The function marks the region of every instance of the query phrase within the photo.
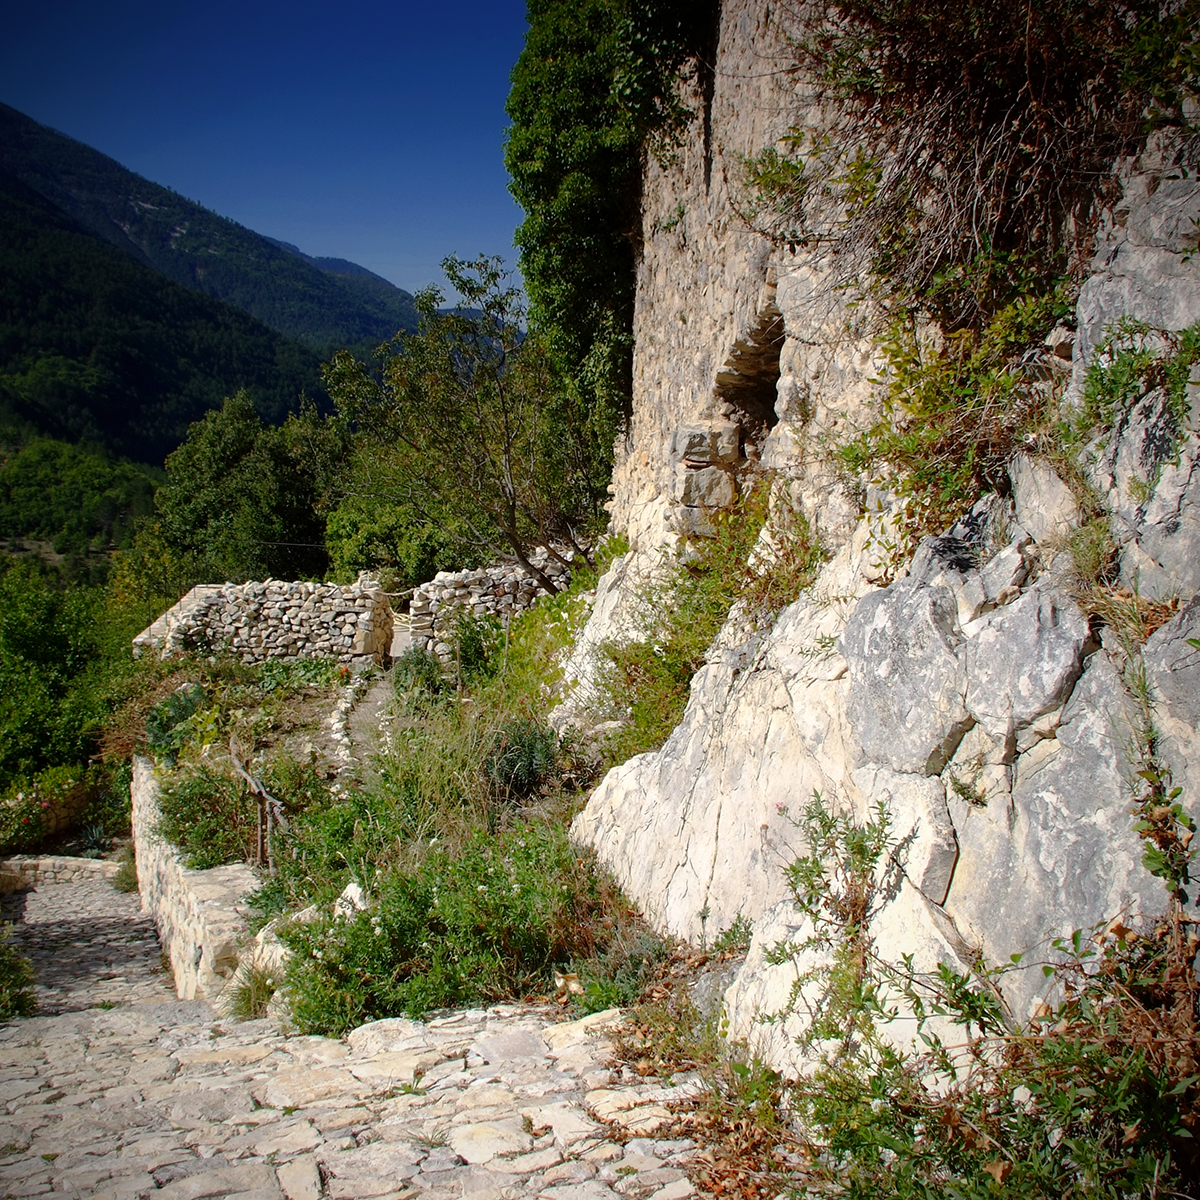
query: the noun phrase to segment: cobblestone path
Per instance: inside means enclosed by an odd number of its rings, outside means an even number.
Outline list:
[[[138,911],[137,897],[119,894],[106,884],[51,885],[3,898],[4,915],[39,972],[39,1015],[0,1024],[0,1197],[63,1196],[187,1200],[234,1196],[249,1200],[352,1200],[387,1196],[395,1200],[603,1200],[617,1196],[677,1200],[696,1194],[682,1167],[695,1149],[689,1141],[654,1137],[669,1123],[666,1105],[701,1086],[689,1076],[653,1082],[610,1070],[608,1034],[618,1015],[612,1011],[565,1023],[551,1010],[517,1005],[441,1013],[425,1022],[394,1019],[362,1026],[343,1040],[283,1035],[274,1022],[221,1022],[206,1004],[174,1000],[153,930]]]

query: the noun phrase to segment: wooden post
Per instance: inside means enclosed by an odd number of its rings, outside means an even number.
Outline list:
[[[257,840],[257,861],[260,868],[267,859],[266,802],[262,795],[257,796],[258,817]]]

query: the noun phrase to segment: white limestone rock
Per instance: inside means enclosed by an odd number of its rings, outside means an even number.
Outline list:
[[[964,700],[966,677],[954,598],[947,588],[915,586],[905,579],[885,590],[871,594],[859,603],[839,640],[851,680],[845,706],[853,737],[855,762],[884,762],[900,773],[938,774],[970,722]]]
[[[1044,714],[1059,706],[1080,674],[1083,649],[1090,637],[1087,619],[1072,600],[1033,587],[1013,603],[988,615],[966,642],[966,709],[993,739],[1003,741]]]
[[[1080,509],[1074,495],[1052,468],[1043,461],[1019,453],[1009,464],[1008,471],[1012,485],[1017,521],[1040,543],[1065,538],[1080,521]]]

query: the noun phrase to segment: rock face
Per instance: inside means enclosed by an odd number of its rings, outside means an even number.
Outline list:
[[[1029,454],[1013,458],[1003,495],[987,497],[942,537],[924,540],[909,563],[889,561],[890,498],[867,484],[855,496],[821,464],[820,442],[871,411],[871,379],[879,370],[859,312],[846,309],[820,262],[773,248],[734,218],[737,155],[753,154],[804,118],[803,104],[765,64],[780,54],[760,3],[732,0],[723,5],[714,85],[704,130],[670,167],[647,166],[644,197],[645,252],[637,284],[634,417],[614,481],[613,518],[632,550],[599,585],[593,616],[567,672],[587,698],[587,649],[627,632],[654,558],[676,533],[702,534],[712,508],[729,503],[755,460],[779,471],[832,556],[813,586],[784,611],[769,634],[749,636],[732,616],[694,679],[685,716],[660,751],[635,758],[607,774],[573,827],[660,930],[700,943],[744,916],[756,924],[750,956],[725,997],[730,1035],[750,1041],[777,1067],[800,1072],[792,1022],[758,1020],[785,1010],[797,973],[820,963],[770,962],[770,947],[805,936],[783,870],[806,847],[795,819],[812,799],[865,820],[883,811],[891,833],[885,900],[869,927],[877,953],[894,963],[910,954],[918,971],[1024,959],[1000,984],[1013,1019],[1026,1021],[1048,992],[1039,963],[1053,957],[1053,938],[1123,915],[1126,922],[1161,912],[1166,890],[1145,868],[1130,814],[1146,708],[1158,729],[1157,758],[1200,812],[1200,653],[1187,639],[1200,637],[1200,375],[1188,387],[1189,416],[1169,407],[1160,389],[1129,400],[1081,461],[1111,515],[1124,582],[1179,609],[1133,656],[1078,608],[1068,542],[1084,518],[1075,494],[1053,466]],[[1168,179],[1153,149],[1123,175],[1124,196],[1104,218],[1095,260],[1078,302],[1075,333],[1059,327],[1046,338],[1049,354],[1071,362],[1067,404],[1080,404],[1087,366],[1123,315],[1175,332],[1200,320],[1200,256],[1193,256],[1200,183]],[[915,1027],[899,1019],[890,1034],[902,1044]]]

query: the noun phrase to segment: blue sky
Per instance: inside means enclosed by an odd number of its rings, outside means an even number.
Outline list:
[[[508,76],[521,50],[525,29],[525,0],[485,0],[318,3],[220,0],[202,5],[135,2],[7,5],[0,47],[0,100],[108,154],[127,167],[257,231],[294,243],[307,253],[353,259],[408,290],[442,280],[439,264],[445,255],[501,254],[513,263],[512,234],[522,215],[508,193],[502,158]]]

